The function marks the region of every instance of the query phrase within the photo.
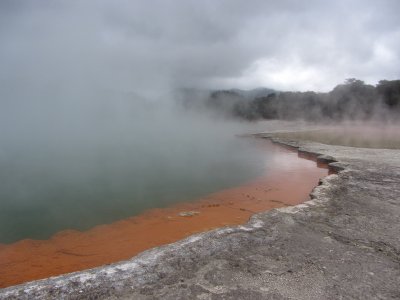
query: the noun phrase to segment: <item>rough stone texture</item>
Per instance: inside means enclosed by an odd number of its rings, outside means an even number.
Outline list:
[[[312,193],[311,200],[298,206],[274,210],[253,216],[247,225],[220,229],[190,237],[177,243],[147,251],[128,261],[8,288],[0,291],[0,299],[166,299],[374,299],[400,299],[400,150],[363,149],[284,140],[274,140],[295,147],[299,147],[301,152],[316,154],[341,173],[326,177]]]

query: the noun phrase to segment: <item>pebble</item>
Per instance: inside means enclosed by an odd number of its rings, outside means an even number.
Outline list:
[[[185,212],[180,212],[178,215],[182,217],[189,217],[200,214],[200,212],[196,211],[183,211]]]

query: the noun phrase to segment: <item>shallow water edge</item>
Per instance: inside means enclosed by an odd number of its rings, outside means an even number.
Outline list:
[[[193,202],[178,204],[174,206],[162,209],[152,209],[141,215],[106,225],[97,226],[91,230],[83,232],[73,231],[63,231],[46,241],[25,240],[0,248],[0,283],[2,287],[8,286],[28,281],[85,269],[122,260],[127,259],[147,249],[179,240],[192,234],[220,227],[246,223],[251,215],[263,211],[297,204],[306,201],[310,192],[318,183],[320,179],[328,174],[327,166],[321,163],[317,169],[315,162],[295,151],[286,149],[275,145],[268,145],[268,151],[272,148],[280,153],[272,171],[267,174],[245,184],[218,192]]]

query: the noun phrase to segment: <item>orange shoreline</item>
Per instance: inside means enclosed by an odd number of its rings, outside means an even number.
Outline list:
[[[307,200],[312,189],[317,185],[320,178],[328,175],[328,169],[326,165],[319,164],[317,169],[315,161],[304,159],[296,152],[265,142],[268,149],[276,152],[276,161],[268,163],[273,165],[265,175],[242,185],[217,192],[192,202],[180,203],[170,207],[159,209],[151,209],[139,215],[118,221],[110,224],[100,225],[83,232],[72,230],[61,231],[47,240],[37,240],[25,239],[9,245],[0,244],[0,288],[14,285],[29,281],[81,270],[128,259],[147,249],[174,242],[193,234],[221,227],[242,224],[246,223],[252,214],[280,207],[299,204]]]

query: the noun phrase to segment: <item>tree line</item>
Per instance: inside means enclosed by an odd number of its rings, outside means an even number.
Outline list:
[[[248,97],[244,91],[240,92],[236,90],[223,90],[211,92],[208,97],[204,100],[204,107],[228,116],[253,121],[263,119],[276,119],[293,120],[297,119],[314,120],[328,119],[329,120],[338,120],[355,119],[359,120],[374,119],[394,119],[398,118],[400,110],[400,80],[381,80],[375,87],[357,79],[352,78],[347,80],[342,84],[337,85],[332,91],[325,93],[319,93],[310,91],[306,92],[281,92],[269,90],[268,94],[258,97]]]

